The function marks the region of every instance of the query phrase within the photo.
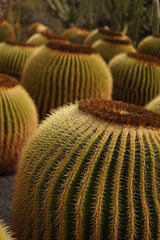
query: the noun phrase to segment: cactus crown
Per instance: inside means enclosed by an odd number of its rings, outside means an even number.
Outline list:
[[[124,36],[124,33],[120,31],[115,31],[108,29],[100,27],[99,30],[100,33],[105,34],[103,35],[115,36],[119,37]]]
[[[68,41],[67,40],[66,38],[53,33],[47,32],[41,32],[41,34],[49,39],[56,39]]]
[[[108,100],[100,99],[92,99],[88,100],[81,100],[79,105],[79,109],[84,112],[89,113],[94,115],[100,119],[113,123],[117,123],[126,125],[139,126],[149,126],[156,127],[154,128],[160,127],[160,115],[152,112],[153,111],[146,110],[145,108],[131,104],[128,104],[121,101]]]
[[[0,74],[0,89],[1,87],[6,88],[12,88],[16,86],[17,85],[19,85],[19,83],[16,78],[12,77],[8,75],[2,74]]]
[[[78,44],[74,44],[70,43],[69,44],[61,41],[57,41],[51,40],[47,42],[46,46],[52,49],[53,50],[58,50],[64,52],[72,53],[89,54],[97,53],[97,50],[92,48],[88,46]]]
[[[3,18],[1,19],[0,20],[0,26],[5,22],[7,22],[7,19]]]
[[[7,40],[4,42],[10,45],[16,46],[29,47],[37,47],[35,44],[22,42],[15,40]]]
[[[127,55],[132,58],[134,58],[138,60],[147,62],[149,66],[150,65],[158,65],[159,67],[160,63],[160,60],[158,58],[150,56],[150,55],[143,54],[136,52],[127,52]]]
[[[160,34],[157,34],[153,35],[153,37],[158,38],[160,38]]]
[[[125,38],[127,39],[112,39],[105,37],[101,38],[106,41],[110,42],[114,44],[127,45],[128,45],[132,44],[132,40],[128,37]]]

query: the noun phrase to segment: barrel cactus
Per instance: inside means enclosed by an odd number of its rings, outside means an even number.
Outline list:
[[[92,46],[93,43],[98,40],[102,38],[103,34],[101,33],[102,29],[110,29],[106,26],[105,26],[102,28],[103,27],[95,29],[90,32],[86,38],[84,42],[85,45]]]
[[[27,38],[28,38],[34,34],[37,33],[42,33],[51,34],[53,33],[51,29],[47,26],[42,23],[39,22],[35,22],[29,26],[27,30]]]
[[[157,96],[146,105],[145,108],[152,111],[157,113],[160,114],[160,95]]]
[[[8,40],[15,40],[15,32],[13,26],[5,19],[1,19],[0,22],[0,42],[2,42]]]
[[[113,78],[113,100],[121,100],[125,102],[143,106],[145,105],[160,93],[160,60],[157,58],[151,56],[138,53],[128,52],[129,53],[124,53],[117,56],[110,61],[109,66],[111,70]]]
[[[26,91],[19,83],[16,79],[8,75],[0,74],[0,133],[0,175],[5,175],[12,174],[15,170],[19,154],[24,143],[28,136],[32,134],[33,130],[37,127],[38,120],[37,115],[37,111],[32,99],[30,97]]]
[[[40,117],[43,118],[52,108],[56,108],[68,102],[72,102],[77,99],[79,100],[93,97],[111,99],[112,89],[112,79],[110,71],[108,67],[96,50],[90,47],[77,44],[66,43],[61,41],[51,40],[45,45],[40,47],[33,56],[32,55],[25,65],[21,80],[22,85],[26,88],[36,103]]]
[[[54,112],[42,123],[35,133],[29,140],[23,150],[18,166],[16,178],[14,197],[14,203],[12,219],[12,228],[16,235],[17,239],[41,239],[46,240],[63,239],[69,239],[118,240],[116,239],[126,240],[159,239],[160,219],[160,200],[159,196],[160,180],[160,115],[147,110],[142,107],[111,100],[93,99],[91,100],[83,100],[79,103],[73,104],[69,106],[65,106]]]
[[[74,27],[73,28],[69,28],[65,30],[62,34],[62,37],[64,37],[70,41],[72,43],[79,44],[83,44],[85,40],[88,35],[88,33],[89,33],[87,29],[83,29]]]
[[[5,73],[17,78],[18,79],[20,79],[23,68],[26,61],[29,57],[35,50],[37,47],[37,46],[32,44],[16,41],[5,41],[0,44],[0,73]]]
[[[156,57],[160,59],[160,35],[152,35],[154,36],[150,35],[152,36],[148,36],[143,39],[142,40],[138,45],[137,50],[139,53],[146,54]]]
[[[13,234],[9,231],[9,227],[6,226],[2,220],[0,220],[0,240],[14,240],[16,239],[12,237]]]
[[[92,46],[92,47],[96,49],[101,56],[102,56],[104,60],[108,63],[112,58],[121,53],[130,51],[131,52],[135,52],[136,50],[132,44],[132,42],[130,38],[123,33],[119,31],[115,31],[103,29],[102,30],[101,28],[100,33],[103,34],[102,39],[97,40]]]

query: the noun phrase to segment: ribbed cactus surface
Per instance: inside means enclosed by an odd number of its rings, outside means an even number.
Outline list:
[[[24,88],[20,85],[16,79],[11,77],[7,75],[0,74],[0,175],[7,175],[13,173],[15,170],[19,155],[22,147],[24,143],[28,136],[30,136],[36,127],[38,122],[37,111],[32,99],[31,98]]]
[[[158,57],[160,60],[160,35],[155,35],[151,36],[147,36],[146,38],[142,39],[137,48],[137,51],[140,53],[150,55],[156,57]]]
[[[5,41],[7,42],[2,42],[0,45],[0,73],[3,73],[8,74],[17,78],[20,79],[23,68],[26,61],[29,57],[35,50],[37,47],[36,45],[25,43],[17,41]]]
[[[151,56],[138,53],[129,52],[127,53],[121,54],[112,59],[109,64],[110,69],[112,73],[113,79],[113,100],[121,100],[128,103],[132,103],[138,105],[145,105],[160,93],[160,63],[159,59]]]
[[[11,233],[10,232],[8,227],[4,224],[2,220],[0,220],[0,240],[15,240],[17,239],[13,238]]]
[[[27,36],[28,38],[32,35],[36,33],[42,33],[51,34],[53,33],[51,29],[47,26],[42,23],[38,22],[35,22],[29,26],[27,30]]]
[[[61,41],[49,41],[46,45],[39,48],[34,55],[32,55],[25,65],[21,81],[22,85],[26,88],[36,103],[41,119],[52,109],[67,103],[68,102],[72,102],[77,99],[84,99],[92,97],[111,99],[112,89],[112,79],[110,71],[104,60],[99,55],[96,50],[86,46],[75,44],[65,43]]]
[[[152,111],[157,113],[160,114],[160,95],[157,96],[146,105],[145,108]]]
[[[118,240],[116,239],[126,240],[159,239],[160,219],[160,198],[159,194],[160,184],[160,115],[147,110],[141,107],[116,101],[97,100],[94,99],[90,100],[84,100],[76,104],[61,108],[48,117],[40,126],[24,147],[18,167],[14,196],[14,203],[12,221],[12,228],[19,240],[41,239],[46,240],[63,239],[68,239]]]
[[[110,29],[106,26],[105,26],[102,28],[103,27],[95,29],[90,32],[89,33],[86,38],[84,42],[85,45],[92,46],[93,43],[98,40],[102,38],[103,34],[101,33],[101,29]]]
[[[13,26],[5,19],[1,19],[0,22],[0,42],[2,42],[8,40],[15,40],[15,32]]]
[[[71,43],[82,44],[83,44],[85,40],[89,33],[87,29],[83,29],[74,27],[73,28],[69,28],[65,30],[62,34],[62,37],[64,37],[70,41]]]

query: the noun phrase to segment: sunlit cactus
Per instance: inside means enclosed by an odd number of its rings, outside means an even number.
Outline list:
[[[160,60],[157,58],[151,56],[138,53],[129,52],[127,53],[121,54],[112,59],[109,64],[110,69],[112,73],[113,81],[113,100],[121,100],[125,102],[143,106],[145,105],[160,93]]]
[[[16,79],[8,75],[0,74],[0,175],[7,175],[13,173],[15,170],[19,155],[23,145],[27,138],[27,137],[31,135],[36,127],[38,122],[37,111],[32,99],[23,87],[19,83]]]
[[[1,19],[0,22],[0,42],[2,42],[8,40],[15,40],[15,32],[13,26],[5,19]]]
[[[31,24],[27,30],[27,38],[28,38],[32,35],[36,33],[42,33],[51,34],[53,33],[51,29],[47,26],[42,23],[38,22],[33,22],[35,23]]]
[[[160,35],[152,35],[154,36],[150,35],[152,36],[148,36],[141,40],[141,41],[138,46],[137,51],[140,53],[150,55],[156,57],[158,57],[160,60]]]
[[[92,47],[96,49],[101,56],[102,56],[104,60],[108,63],[112,58],[121,53],[130,51],[131,52],[135,52],[136,50],[133,45],[131,39],[122,32],[118,31],[107,30],[105,29],[100,29],[100,33],[103,34],[102,39],[96,40],[92,46]]]
[[[98,40],[102,38],[103,34],[99,31],[102,31],[100,30],[104,28],[105,29],[109,29],[106,25],[105,27],[101,28],[103,27],[95,29],[90,32],[86,38],[84,42],[85,45],[92,46],[93,43]]]
[[[65,106],[54,112],[44,121],[29,140],[23,149],[19,163],[16,178],[14,197],[14,202],[12,220],[12,228],[17,238],[26,240],[35,239],[51,240],[56,239],[69,239],[118,240],[116,239],[135,240],[150,239],[159,240],[160,218],[160,201],[159,197],[160,177],[160,115],[147,110],[145,108],[112,100],[108,101],[100,99],[98,100],[93,99],[91,100],[84,100],[79,103]]]
[[[87,46],[76,44],[67,43],[60,41],[55,41],[51,40],[45,45],[40,47],[36,52],[27,62],[22,73],[21,83],[27,90],[35,101],[41,118],[43,118],[51,109],[76,100],[84,99],[93,97],[100,98],[111,99],[112,89],[112,79],[110,71],[108,67],[96,50]]]
[[[9,227],[6,226],[2,220],[0,220],[0,240],[17,240],[11,236],[14,235],[9,231]]]
[[[2,42],[0,45],[0,73],[3,73],[8,74],[17,78],[18,79],[20,79],[23,68],[26,61],[33,52],[34,52],[37,47],[37,46],[32,44],[16,41],[5,41],[7,42]]]
[[[157,96],[146,105],[145,108],[152,111],[157,113],[160,114],[160,95]]]
[[[83,29],[74,27],[73,28],[69,28],[65,30],[62,34],[62,37],[64,37],[70,41],[71,43],[82,44],[83,44],[85,40],[89,33],[87,29]]]

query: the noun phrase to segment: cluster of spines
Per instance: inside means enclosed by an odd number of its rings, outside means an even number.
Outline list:
[[[91,239],[96,240],[103,239],[118,240],[116,239],[140,240],[159,239],[160,219],[160,195],[159,197],[160,184],[158,180],[160,165],[159,163],[160,155],[159,147],[160,143],[160,117],[156,115],[156,121],[152,119],[155,115],[139,107],[133,113],[126,110],[123,104],[118,110],[115,106],[115,113],[120,111],[121,113],[135,118],[140,113],[143,119],[143,111],[146,116],[150,113],[151,118],[150,127],[143,126],[143,122],[140,118],[136,126],[116,124],[109,123],[87,114],[83,113],[83,104],[80,109],[75,105],[61,109],[54,114],[43,123],[30,143],[25,148],[22,154],[21,163],[18,170],[12,225],[19,239]],[[102,103],[101,108],[102,113],[105,108]]]
[[[5,225],[3,221],[1,219],[0,221],[0,239],[3,240],[17,240],[11,236],[14,235],[9,231],[9,227]]]

